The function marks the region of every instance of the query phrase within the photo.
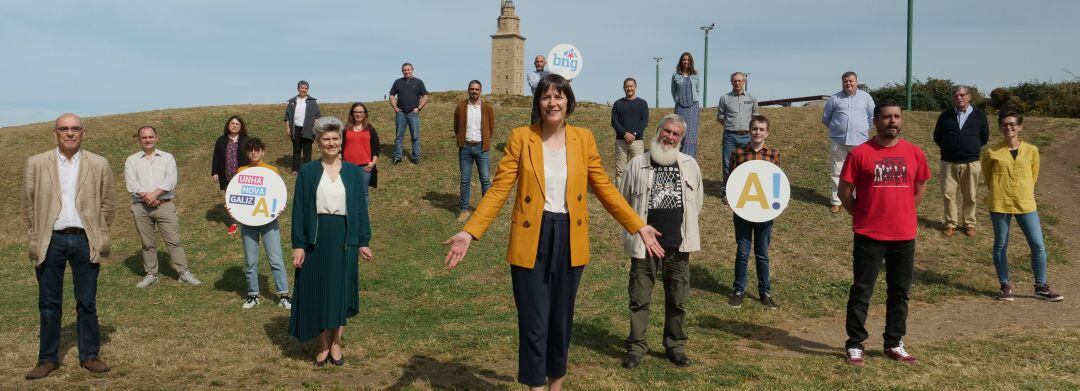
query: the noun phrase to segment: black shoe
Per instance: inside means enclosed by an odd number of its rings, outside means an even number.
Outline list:
[[[729,299],[728,303],[730,307],[737,308],[741,308],[743,301],[744,293],[740,292],[736,293],[729,294]]]
[[[313,362],[314,366],[317,367],[322,367],[326,365],[327,363],[331,361],[331,355],[328,353],[326,357],[322,360],[321,361],[316,358]]]
[[[643,357],[638,355],[632,354],[627,354],[623,359],[621,364],[623,368],[627,369],[631,369],[637,367],[642,363]]]
[[[760,301],[763,306],[768,309],[777,309],[779,308],[769,293],[760,293]]]
[[[683,353],[668,353],[667,358],[670,362],[679,367],[686,367],[692,365],[692,361]]]
[[[420,159],[418,158],[414,159],[411,159],[411,162],[416,165],[420,165]]]
[[[344,365],[345,361],[344,360],[344,356],[341,357],[337,359],[332,358],[332,355],[328,355],[329,362],[335,366],[340,366]]]
[[[401,161],[401,159],[399,158],[393,158],[391,161],[391,165],[396,165],[400,163]]]

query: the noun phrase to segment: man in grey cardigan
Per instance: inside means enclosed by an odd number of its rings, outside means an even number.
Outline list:
[[[298,95],[288,100],[284,118],[286,135],[290,137],[293,145],[292,162],[292,171],[294,175],[298,172],[300,165],[311,161],[312,146],[315,136],[313,126],[315,119],[322,116],[316,98],[308,95],[309,87],[308,81],[300,80],[297,85]]]
[[[639,215],[662,234],[658,239],[666,255],[660,259],[647,257],[644,245],[635,235],[623,234],[624,251],[631,259],[629,283],[631,330],[626,342],[627,353],[622,362],[622,366],[629,369],[639,365],[648,349],[645,337],[649,319],[652,288],[658,276],[662,276],[665,294],[665,322],[663,342],[668,360],[679,367],[692,364],[685,354],[686,335],[684,331],[686,304],[689,293],[689,253],[701,250],[698,217],[703,204],[702,179],[699,166],[694,158],[678,151],[687,125],[679,115],[671,114],[660,120],[657,133],[649,151],[632,159],[618,183],[621,193]]]

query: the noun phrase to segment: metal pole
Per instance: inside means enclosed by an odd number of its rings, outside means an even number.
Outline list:
[[[707,84],[708,68],[708,51],[709,47],[708,42],[708,35],[709,31],[715,28],[715,23],[712,23],[711,25],[699,27],[705,32],[705,37],[704,41],[705,45],[704,56],[703,78],[702,97],[702,107],[707,107],[707,90],[708,82]]]
[[[913,31],[913,0],[908,0],[908,14],[907,37],[907,54],[906,77],[906,106],[907,110],[912,110],[912,53]]]
[[[659,89],[660,81],[659,83],[660,61],[663,59],[660,57],[656,57],[652,58],[656,61],[656,74],[655,95],[654,108],[660,108],[659,97]]]

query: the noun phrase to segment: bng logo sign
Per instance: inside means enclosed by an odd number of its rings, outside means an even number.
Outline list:
[[[549,71],[569,79],[576,77],[581,71],[583,67],[583,61],[580,50],[569,44],[561,44],[554,47],[548,54]]]

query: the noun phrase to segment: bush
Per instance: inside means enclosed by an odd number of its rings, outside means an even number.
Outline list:
[[[958,85],[947,79],[928,78],[924,81],[914,81],[912,87],[912,110],[929,111],[941,111],[953,107],[952,90]],[[901,102],[906,102],[906,88],[904,83],[894,83],[869,91],[876,101],[891,99]],[[977,107],[982,107],[986,105],[985,99],[975,86],[967,86],[972,96],[971,104]]]

